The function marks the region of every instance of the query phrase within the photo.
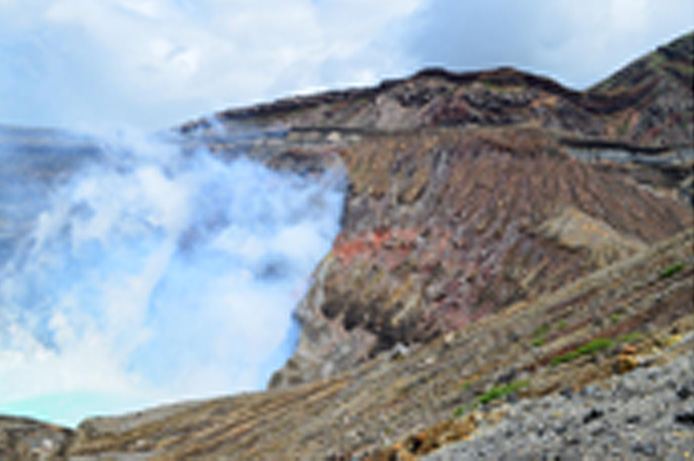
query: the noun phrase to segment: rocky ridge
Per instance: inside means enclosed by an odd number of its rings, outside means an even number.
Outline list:
[[[622,70],[609,79],[584,92],[569,89],[549,79],[508,68],[459,74],[440,69],[426,69],[407,79],[387,81],[373,88],[329,92],[312,96],[292,98],[251,107],[220,112],[216,117],[218,122],[226,126],[239,123],[253,127],[279,125],[298,129],[326,131],[345,130],[349,132],[406,131],[429,127],[452,126],[512,126],[526,125],[559,131],[567,136],[588,137],[651,147],[690,146],[694,135],[690,120],[694,109],[691,101],[692,89],[691,57],[694,52],[693,37],[689,34],[659,49]],[[213,121],[204,119],[182,126],[183,132],[209,128]]]
[[[296,312],[304,328],[297,352],[273,378],[270,391],[147,411],[118,418],[93,418],[73,432],[23,420],[5,420],[0,430],[8,442],[5,456],[37,455],[82,457],[139,456],[165,459],[225,455],[242,459],[284,457],[416,457],[480,432],[482,440],[504,417],[499,400],[545,396],[561,390],[574,393],[616,374],[642,368],[653,370],[691,351],[693,270],[691,189],[694,154],[694,33],[664,46],[585,92],[571,91],[547,79],[509,69],[463,74],[432,70],[372,88],[290,99],[247,109],[232,110],[181,127],[182,141],[192,148],[203,143],[224,158],[247,154],[277,168],[287,168],[307,174],[329,170],[346,173],[348,184],[342,230],[330,253],[315,271],[312,287]],[[543,447],[567,454],[555,441],[541,441]]]

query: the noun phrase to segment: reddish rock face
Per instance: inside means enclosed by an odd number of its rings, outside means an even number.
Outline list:
[[[387,82],[375,89],[329,94],[221,114],[226,120],[244,116],[267,120],[274,119],[305,130],[358,133],[361,139],[339,150],[350,181],[342,231],[331,252],[317,270],[313,286],[296,313],[305,330],[293,359],[272,378],[271,387],[301,382],[344,370],[400,343],[407,344],[426,342],[448,330],[461,328],[490,313],[533,298],[693,225],[691,207],[674,195],[657,191],[652,185],[683,187],[691,196],[691,178],[694,101],[691,82],[694,35],[689,35],[639,60],[612,78],[583,93],[568,90],[549,80],[507,69],[460,75],[428,70],[407,80]],[[638,167],[640,152],[650,160],[675,148],[682,160],[655,172]],[[621,151],[627,161],[584,162],[586,155]]]
[[[270,386],[283,386],[310,380],[348,368],[396,345],[426,342],[446,331],[463,327],[487,315],[551,291],[598,268],[643,249],[657,241],[692,226],[692,194],[694,155],[694,101],[693,78],[694,34],[689,34],[633,63],[609,79],[584,92],[572,91],[550,80],[510,69],[461,74],[427,69],[408,79],[385,82],[377,87],[298,98],[217,114],[225,127],[245,126],[285,127],[287,135],[273,144],[256,144],[245,150],[277,167],[318,169],[335,168],[338,155],[348,176],[349,190],[343,217],[343,229],[332,250],[316,270],[313,286],[296,312],[304,330],[295,356],[273,378]],[[203,121],[185,126],[183,131],[206,127]]]
[[[654,242],[692,226],[692,210],[684,201],[654,195],[624,174],[601,171],[590,164],[568,157],[563,147],[539,129],[476,129],[472,130],[431,130],[408,134],[371,137],[344,150],[342,157],[349,173],[351,186],[345,210],[344,227],[331,252],[318,269],[313,286],[297,313],[307,329],[291,365],[274,377],[273,385],[311,379],[349,367],[398,344],[424,343],[450,330],[462,328],[488,314],[554,290],[579,277],[640,250]]]

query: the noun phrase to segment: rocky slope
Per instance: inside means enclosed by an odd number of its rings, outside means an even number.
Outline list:
[[[56,430],[37,423],[23,430],[32,436],[34,454],[60,449],[76,459],[143,456],[149,459],[179,459],[228,456],[237,459],[273,459],[370,457],[374,459],[400,459],[432,453],[451,442],[475,439],[478,427],[483,438],[509,417],[511,426],[521,416],[507,405],[560,391],[562,396],[597,393],[595,384],[618,373],[626,373],[613,382],[633,383],[632,370],[645,370],[659,377],[660,366],[691,354],[694,344],[694,312],[691,293],[694,288],[694,232],[689,231],[638,254],[615,263],[529,303],[524,302],[419,347],[397,349],[332,377],[291,388],[161,408],[115,418],[94,418],[83,422],[64,445],[53,444]],[[688,394],[676,408],[670,392],[654,394],[655,405],[670,405],[663,418],[686,412],[694,398]],[[669,420],[668,437],[687,443],[692,432],[688,424]],[[679,375],[662,374],[675,380],[668,388],[687,386],[694,378],[692,370],[685,368]],[[642,428],[620,420],[617,430],[626,438],[639,434]],[[587,449],[588,437],[573,444],[573,450]],[[567,437],[583,431],[571,425]],[[575,409],[581,419],[591,411]],[[573,413],[567,413],[567,425],[573,421]],[[555,423],[544,422],[553,431]]]
[[[289,168],[307,174],[324,169],[346,173],[349,184],[341,231],[331,251],[315,271],[312,287],[296,311],[303,328],[299,346],[287,364],[274,375],[268,392],[162,408],[120,418],[91,418],[73,432],[23,420],[5,420],[0,428],[6,448],[2,455],[108,456],[127,453],[165,459],[218,455],[252,458],[364,455],[384,458],[422,455],[452,441],[474,437],[476,427],[494,427],[508,411],[495,405],[508,396],[535,397],[570,388],[572,392],[632,368],[656,367],[691,351],[694,325],[691,191],[694,156],[694,34],[689,34],[645,57],[585,92],[572,91],[544,78],[509,69],[462,74],[430,69],[404,80],[386,82],[377,87],[291,99],[251,108],[227,111],[181,127],[182,141],[193,147],[203,143],[223,157],[247,154],[277,168]]]
[[[430,460],[481,459],[500,459],[529,460],[544,457],[554,459],[681,459],[692,455],[691,429],[694,425],[694,405],[690,399],[694,388],[694,354],[689,353],[658,369],[641,369],[625,377],[615,377],[602,386],[587,386],[578,393],[566,392],[562,395],[556,394],[535,400],[529,399],[517,405],[513,402],[504,408],[505,416],[498,424],[482,424],[473,441],[451,444],[423,459]]]

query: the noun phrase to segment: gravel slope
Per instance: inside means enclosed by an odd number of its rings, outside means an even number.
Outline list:
[[[424,458],[429,461],[479,459],[510,460],[560,459],[621,460],[651,459],[682,460],[694,459],[694,352],[690,351],[661,367],[639,369],[626,375],[613,377],[601,387],[590,385],[575,394],[567,393],[551,395],[540,399],[523,401],[507,405],[504,409],[506,417],[496,425],[482,426],[472,440],[448,445]],[[687,338],[690,349],[694,346],[694,335]]]

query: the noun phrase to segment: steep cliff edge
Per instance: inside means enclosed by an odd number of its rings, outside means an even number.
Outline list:
[[[292,385],[346,369],[400,343],[406,345],[423,342],[522,300],[529,300],[692,225],[691,198],[692,167],[694,159],[694,96],[691,83],[694,34],[690,34],[639,60],[585,93],[574,92],[542,78],[507,69],[459,75],[437,70],[424,71],[407,80],[387,82],[376,88],[293,99],[246,110],[219,113],[221,123],[280,123],[314,152],[339,152],[350,182],[341,232],[330,254],[316,270],[314,284],[296,312],[304,328],[295,356],[272,378],[271,387]]]
[[[441,130],[373,137],[346,148],[342,156],[351,180],[341,231],[330,253],[317,270],[314,284],[296,312],[304,327],[299,347],[285,368],[274,376],[272,386],[308,381],[345,369],[400,344],[407,345],[428,341],[448,331],[458,329],[520,301],[528,301],[673,234],[692,227],[691,208],[685,203],[669,197],[659,197],[634,183],[628,176],[605,172],[569,157],[558,143],[538,130],[506,129],[479,129],[471,130]]]

